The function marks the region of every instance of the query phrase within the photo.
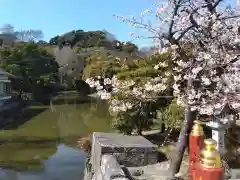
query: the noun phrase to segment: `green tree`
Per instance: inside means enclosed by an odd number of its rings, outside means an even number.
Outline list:
[[[58,66],[54,59],[54,57],[45,50],[41,48],[36,44],[32,43],[27,43],[27,44],[16,47],[12,49],[7,53],[5,53],[4,62],[2,66],[11,73],[21,78],[23,83],[22,82],[21,91],[28,92],[32,93],[34,98],[37,100],[46,99],[47,95],[54,93],[54,88],[58,80]]]
[[[58,35],[50,39],[49,44],[52,45],[58,45],[59,40],[60,36]]]
[[[134,44],[130,42],[126,42],[128,43],[124,44],[122,48],[123,48],[123,51],[125,51],[129,53],[130,55],[138,50],[138,47]]]
[[[49,44],[52,45],[61,45],[68,44],[72,47],[86,48],[97,47],[104,47],[108,49],[112,49],[117,50],[128,52],[130,54],[138,50],[137,46],[134,44],[130,42],[125,43],[125,44],[119,41],[110,39],[108,37],[108,33],[104,31],[89,31],[77,30],[73,30],[62,35],[58,35],[50,39]]]
[[[47,41],[39,40],[37,43],[41,45],[47,45],[49,43],[45,42]]]
[[[153,111],[151,103],[142,103],[140,104],[128,111],[119,113],[113,122],[113,125],[116,129],[125,134],[132,135],[130,134],[134,131],[136,131],[138,135],[141,135],[143,130],[149,130],[154,124],[152,112]]]

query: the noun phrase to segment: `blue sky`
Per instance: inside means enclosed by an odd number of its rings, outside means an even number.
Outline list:
[[[39,0],[0,0],[0,25],[8,23],[13,25],[17,29],[41,29],[44,33],[44,39],[48,40],[55,35],[78,29],[89,30],[100,30],[104,29],[116,35],[118,39],[124,41],[133,39],[129,36],[129,32],[135,30],[118,20],[111,15],[114,13],[124,15],[139,15],[142,11],[151,6],[151,4],[155,2],[155,0],[97,0],[93,1],[89,0]]]
[[[128,33],[132,31],[136,32],[136,30],[116,19],[111,15],[114,13],[125,16],[130,15],[139,15],[144,10],[148,8],[158,0],[84,0],[30,0],[0,0],[0,25],[8,23],[13,25],[17,30],[22,29],[41,29],[44,33],[44,39],[48,40],[55,35],[78,29],[89,30],[100,30],[104,29],[116,35],[119,40],[123,41],[132,40]],[[139,45],[144,42],[134,41]],[[140,32],[141,35],[144,35],[144,32]],[[234,0],[226,0],[230,2]]]

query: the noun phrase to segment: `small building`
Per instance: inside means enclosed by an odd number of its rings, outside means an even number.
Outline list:
[[[84,59],[75,53],[72,48],[68,45],[64,45],[61,47],[56,47],[55,51],[55,55],[56,61],[57,62],[59,66],[59,70],[60,82],[62,84],[64,84],[64,79],[67,77],[72,77],[72,83],[74,84],[76,80],[79,80],[81,74],[84,68]]]
[[[4,33],[0,33],[0,63],[3,59],[3,53],[1,53],[5,51],[4,50],[14,47],[15,43],[17,40],[16,36],[15,35],[10,33],[11,34]]]
[[[73,76],[77,73],[81,73],[83,71],[84,65],[84,59],[78,56],[73,50],[70,46],[66,45],[64,45],[64,46],[60,48],[58,47],[56,48],[55,53],[56,60],[59,65],[59,72],[62,73],[63,73],[69,76]]]
[[[6,34],[8,33],[4,33],[0,34],[0,47],[3,48],[10,48],[14,47],[15,41],[17,41],[17,38],[15,34],[10,34],[12,33]]]
[[[11,74],[4,70],[5,69],[0,68],[0,101],[8,99],[12,98],[11,97],[11,93],[12,91],[11,86],[11,82],[10,78],[15,76]]]
[[[16,79],[20,79],[20,77],[17,77],[9,73],[5,70],[1,68],[0,69],[0,128],[6,126],[14,120],[17,118],[12,118],[20,115],[24,106],[24,104],[21,98],[18,98],[14,92],[13,94],[12,87],[12,80]]]

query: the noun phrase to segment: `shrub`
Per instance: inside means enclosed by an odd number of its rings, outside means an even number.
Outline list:
[[[178,106],[177,104],[177,100],[175,98],[171,103],[165,110],[163,114],[163,117],[165,121],[165,126],[168,128],[180,129],[181,127],[181,125],[184,119],[184,111],[183,107]]]

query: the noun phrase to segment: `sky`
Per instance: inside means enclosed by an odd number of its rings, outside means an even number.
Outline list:
[[[89,0],[34,0],[0,0],[0,25],[7,24],[12,24],[16,30],[25,29],[41,29],[44,34],[44,40],[49,40],[50,38],[67,32],[73,30],[81,29],[86,31],[91,30],[102,30],[104,29],[113,34],[116,35],[117,39],[123,41],[127,41],[132,40],[128,32],[135,32],[141,35],[145,35],[145,32],[131,28],[129,25],[118,20],[112,16],[113,13],[125,16],[139,16],[142,11],[153,6],[151,5],[157,2],[157,0]],[[149,41],[132,41],[140,46],[145,43],[149,43]],[[236,0],[226,0],[231,3]]]

